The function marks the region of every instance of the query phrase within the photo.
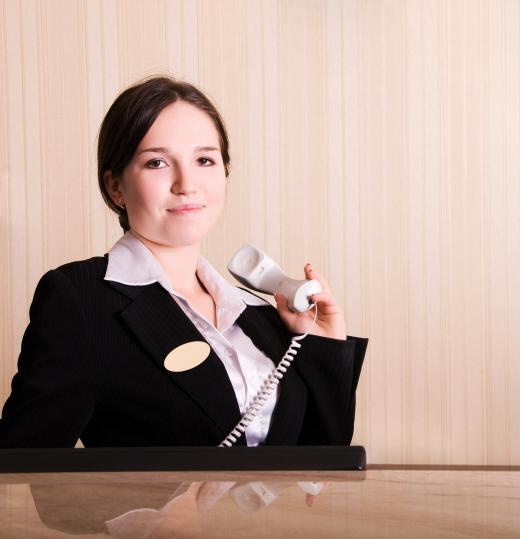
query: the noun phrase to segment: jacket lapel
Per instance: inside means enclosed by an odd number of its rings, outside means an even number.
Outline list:
[[[164,360],[170,351],[185,343],[193,341],[205,341],[204,337],[196,328],[177,303],[159,283],[143,286],[131,286],[109,281],[105,281],[111,286],[133,300],[119,315],[163,373],[191,396],[220,429],[224,438],[240,419],[240,412],[232,385],[222,362],[212,348],[209,357],[195,368],[182,372],[171,372],[164,367]]]

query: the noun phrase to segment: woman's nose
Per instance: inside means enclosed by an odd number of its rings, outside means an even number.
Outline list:
[[[190,167],[179,165],[174,169],[171,192],[175,194],[181,194],[192,193],[197,191],[197,183],[196,172],[188,168]]]

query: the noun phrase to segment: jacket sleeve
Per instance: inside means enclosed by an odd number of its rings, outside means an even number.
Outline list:
[[[294,365],[307,386],[308,394],[307,405],[302,429],[298,443],[304,445],[337,445],[350,444],[353,435],[357,386],[368,342],[369,339],[349,336],[344,340],[336,339],[309,334],[301,343]],[[291,332],[291,336],[297,335]]]
[[[18,371],[12,379],[11,393],[3,408],[0,423],[0,447],[74,447],[93,413],[94,404],[93,377],[89,361],[86,321],[76,290],[66,275],[59,270],[49,270],[38,282],[29,311],[30,322],[24,333],[18,363]]]

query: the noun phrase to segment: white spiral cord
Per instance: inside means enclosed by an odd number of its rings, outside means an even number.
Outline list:
[[[284,375],[294,359],[294,357],[301,346],[297,341],[304,339],[307,336],[314,325],[317,315],[317,308],[316,304],[312,304],[315,310],[313,321],[309,329],[305,334],[295,336],[291,339],[291,343],[285,354],[276,367],[268,376],[246,410],[241,419],[224,440],[220,443],[218,447],[231,447],[240,437],[254,418],[255,418],[265,404],[271,394]]]

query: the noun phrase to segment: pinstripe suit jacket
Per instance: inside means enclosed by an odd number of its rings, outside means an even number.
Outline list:
[[[204,362],[192,370],[174,373],[164,369],[163,360],[170,351],[184,343],[204,338],[164,288],[157,283],[143,286],[130,286],[104,280],[108,259],[107,255],[66,264],[44,274],[38,283],[30,309],[30,322],[23,336],[17,372],[12,381],[12,391],[4,406],[0,423],[0,447],[73,447],[80,437],[85,447],[138,446],[218,445],[239,420],[240,414],[234,391],[223,364],[213,350]],[[281,383],[281,391],[264,444],[304,445],[349,444],[354,430],[355,394],[368,340],[350,336],[343,340],[308,335],[302,342],[294,361]],[[294,333],[287,331],[274,306],[248,306],[236,321],[244,332],[276,364],[285,352]],[[237,444],[246,444],[243,435]]]

